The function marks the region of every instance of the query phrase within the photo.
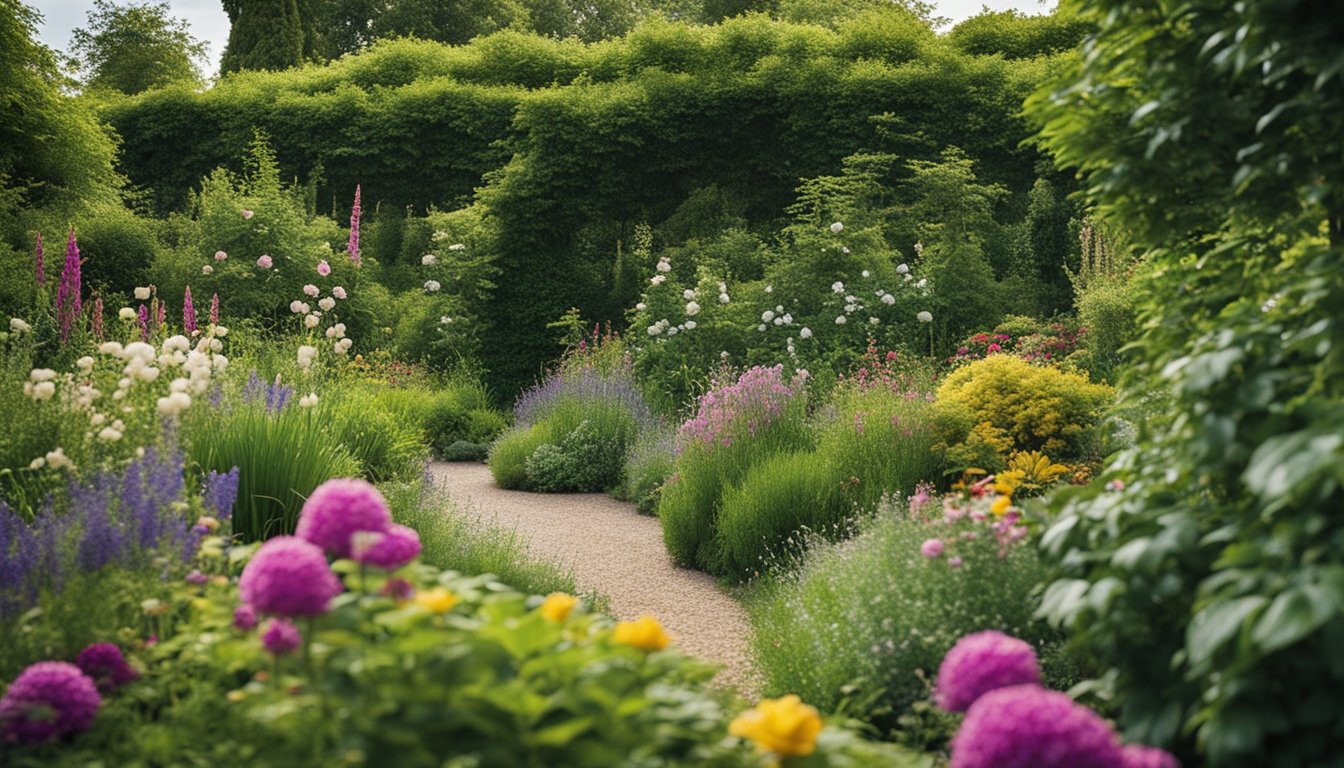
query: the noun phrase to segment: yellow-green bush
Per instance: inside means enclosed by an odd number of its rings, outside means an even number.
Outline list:
[[[1047,366],[1034,365],[1014,356],[997,354],[963,367],[947,377],[937,391],[937,408],[945,423],[960,424],[966,428],[958,438],[954,427],[948,442],[950,455],[976,455],[984,464],[996,460],[1002,465],[1011,450],[1041,451],[1063,462],[1088,457],[1090,434],[1113,399],[1113,389],[1107,385],[1091,383],[1086,377]]]

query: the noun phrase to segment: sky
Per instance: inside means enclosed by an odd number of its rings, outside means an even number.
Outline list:
[[[217,72],[219,59],[227,40],[229,25],[220,0],[169,0],[173,15],[187,21],[194,37],[207,43],[210,74]],[[87,12],[93,7],[92,0],[24,0],[31,6],[36,8],[44,17],[39,36],[43,43],[52,48],[64,50],[68,47],[72,30],[85,24]],[[954,23],[979,13],[984,6],[997,11],[1014,9],[1033,14],[1046,12],[1055,5],[1054,0],[934,0],[938,15],[951,19]]]

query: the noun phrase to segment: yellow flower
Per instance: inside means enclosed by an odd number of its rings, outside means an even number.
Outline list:
[[[549,594],[539,608],[541,615],[549,621],[560,623],[564,622],[578,602],[577,598],[563,592],[557,592]]]
[[[992,503],[990,509],[991,513],[997,517],[1001,517],[1008,511],[1012,503],[1010,496],[1003,496],[998,496]]]
[[[754,742],[760,750],[770,752],[782,757],[810,755],[815,749],[817,737],[822,727],[822,721],[816,709],[803,703],[797,695],[791,694],[778,699],[763,699],[756,708],[745,711],[729,725],[729,734]]]
[[[459,601],[459,597],[441,587],[418,592],[415,597],[415,603],[429,611],[436,613],[444,613],[451,610]]]
[[[670,638],[656,619],[649,615],[644,615],[635,621],[618,623],[613,635],[613,640],[618,643],[626,644],[642,650],[649,651],[662,650],[670,644]]]

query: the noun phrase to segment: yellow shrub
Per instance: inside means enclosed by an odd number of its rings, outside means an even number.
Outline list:
[[[974,430],[963,442],[984,443],[991,434],[1001,462],[1013,451],[1040,451],[1067,461],[1084,458],[1088,448],[1089,431],[1096,425],[1114,395],[1111,387],[1090,382],[1085,377],[1048,366],[1034,365],[1014,356],[998,354],[974,362],[955,371],[944,380],[936,393],[940,407],[968,416]],[[1011,447],[1003,447],[1004,435],[1011,441]]]

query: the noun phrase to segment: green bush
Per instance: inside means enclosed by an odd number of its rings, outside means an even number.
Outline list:
[[[661,424],[657,427],[645,431],[631,448],[624,470],[624,481],[614,493],[620,499],[634,503],[641,514],[652,515],[656,513],[663,486],[675,471],[676,462],[675,443],[675,431]]]
[[[722,546],[723,570],[734,579],[747,580],[767,570],[772,562],[784,561],[798,553],[813,536],[835,539],[846,529],[845,521],[854,515],[854,510],[842,493],[841,478],[833,465],[811,452],[791,452],[772,455],[751,467],[739,483],[723,492],[718,517],[718,540]]]
[[[421,430],[414,424],[405,422],[392,413],[370,405],[360,397],[339,402],[330,412],[329,438],[344,448],[359,463],[361,476],[373,482],[412,479],[423,471],[428,452]]]
[[[526,463],[536,449],[547,442],[545,431],[537,425],[526,427],[515,427],[501,435],[490,447],[487,462],[495,483],[499,488],[511,490],[524,490],[528,484]]]
[[[964,634],[994,627],[1044,648],[1056,644],[1060,637],[1031,618],[1037,605],[1032,592],[1045,571],[1033,548],[1019,543],[1001,547],[990,522],[976,522],[967,515],[952,523],[944,518],[940,502],[936,498],[922,507],[929,518],[886,507],[853,539],[836,544],[812,546],[798,570],[764,580],[746,604],[753,631],[751,642],[753,658],[764,677],[766,694],[792,690],[826,711],[863,719],[886,734],[912,705],[928,698],[928,688],[944,654]],[[924,556],[920,549],[929,539],[938,539],[946,547],[936,559]],[[987,500],[974,505],[992,521]]]
[[[442,461],[455,462],[483,462],[487,460],[490,448],[489,444],[475,443],[464,441],[457,441],[446,448],[439,457]]]
[[[838,478],[848,483],[847,499],[864,511],[872,511],[884,496],[905,496],[913,493],[920,482],[937,482],[942,475],[941,457],[935,447],[939,437],[930,400],[915,390],[901,391],[878,379],[866,383],[852,383],[837,389],[832,396],[833,420],[821,427],[815,459],[832,467]]]

